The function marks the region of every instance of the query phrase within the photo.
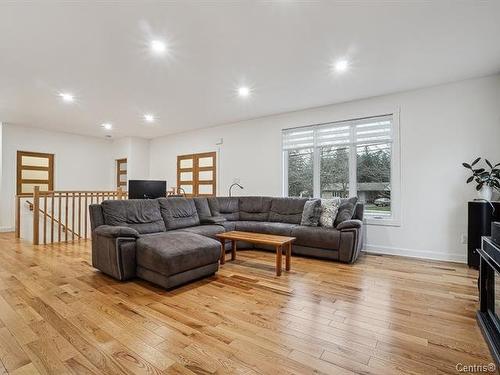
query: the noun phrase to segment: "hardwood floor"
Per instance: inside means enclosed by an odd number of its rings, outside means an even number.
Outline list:
[[[292,257],[292,270],[276,278],[274,271],[274,254],[262,251],[240,251],[236,262],[226,262],[216,276],[168,292],[143,281],[118,282],[93,269],[90,264],[90,242],[35,247],[14,239],[13,234],[0,233],[0,373],[25,374],[47,373],[62,374],[68,373],[189,374],[193,373],[336,374],[457,374],[456,364],[488,364],[492,360],[475,320],[477,304],[476,272],[463,265],[386,256],[364,255],[354,266],[312,259]]]

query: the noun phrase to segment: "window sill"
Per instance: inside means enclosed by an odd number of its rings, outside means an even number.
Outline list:
[[[367,217],[365,216],[364,222],[366,225],[383,226],[388,226],[397,227],[401,226],[401,221],[393,218],[386,218],[376,219],[372,217]]]

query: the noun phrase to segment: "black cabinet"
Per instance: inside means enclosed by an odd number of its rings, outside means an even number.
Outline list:
[[[479,256],[477,249],[481,248],[481,236],[490,236],[491,232],[491,221],[500,221],[500,202],[491,202],[491,203],[484,201],[470,201],[468,204],[468,265],[475,268],[479,268]]]

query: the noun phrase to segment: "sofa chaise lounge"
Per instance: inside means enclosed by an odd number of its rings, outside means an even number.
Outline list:
[[[307,198],[231,197],[199,197],[195,198],[163,198],[151,200],[111,200],[89,206],[92,234],[92,265],[104,273],[119,280],[125,280],[138,277],[169,289],[194,280],[214,274],[218,270],[221,249],[221,245],[215,234],[233,230],[292,236],[297,238],[292,247],[293,254],[352,263],[356,260],[361,250],[363,237],[363,204],[356,204],[352,218],[341,223],[335,228],[305,226],[300,224]],[[238,249],[251,249],[253,244],[238,243]]]

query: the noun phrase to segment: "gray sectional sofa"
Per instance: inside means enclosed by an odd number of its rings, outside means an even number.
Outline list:
[[[218,270],[221,246],[215,234],[235,230],[297,237],[291,250],[293,254],[316,257],[350,263],[356,260],[361,250],[363,239],[363,205],[358,203],[350,220],[343,221],[336,228],[314,227],[300,225],[306,198],[238,197],[163,198],[152,200],[111,200],[89,206],[92,234],[92,265],[104,273],[122,281],[138,277],[169,289],[194,280],[214,274]],[[238,243],[238,249],[253,248],[251,243]]]

